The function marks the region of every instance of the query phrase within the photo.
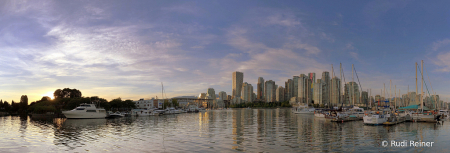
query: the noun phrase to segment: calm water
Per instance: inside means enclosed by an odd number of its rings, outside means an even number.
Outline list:
[[[57,119],[46,121],[17,117],[0,117],[0,152],[125,152],[237,152],[241,151],[248,152],[383,152],[390,151],[397,152],[401,151],[426,152],[450,152],[450,122],[445,122],[444,126],[427,123],[405,123],[388,127],[384,126],[366,126],[360,121],[341,123],[330,122],[324,119],[316,118],[312,115],[302,115],[292,114],[289,109],[236,109],[234,110],[217,110],[200,113],[194,113],[148,117],[130,117],[114,119]],[[393,140],[424,141],[435,142],[431,148],[397,147],[381,147],[382,140]]]

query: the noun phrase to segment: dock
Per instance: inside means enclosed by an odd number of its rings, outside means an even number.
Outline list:
[[[401,123],[406,121],[405,117],[393,117],[395,118],[390,118],[388,121],[383,123],[383,125],[393,125]]]

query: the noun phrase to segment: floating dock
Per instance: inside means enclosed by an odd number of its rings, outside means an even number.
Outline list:
[[[405,117],[396,117],[388,119],[388,121],[383,123],[383,125],[393,125],[401,123],[406,121]]]

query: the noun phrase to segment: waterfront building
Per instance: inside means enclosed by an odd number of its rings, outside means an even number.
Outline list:
[[[243,78],[244,76],[242,72],[241,72],[236,71],[232,73],[232,95],[233,103],[238,104],[240,103],[241,91],[243,82]]]
[[[323,99],[322,94],[322,87],[323,87],[321,79],[317,79],[317,81],[315,81],[314,86],[313,98],[314,104],[323,104],[322,97]]]
[[[375,107],[376,105],[381,106],[382,101],[383,102],[380,95],[376,95],[375,98]]]
[[[301,74],[298,79],[298,95],[299,99],[298,99],[300,103],[310,103],[312,98],[310,87],[311,87],[311,82],[308,77],[304,74]]]
[[[331,82],[329,74],[329,72],[325,71],[322,74],[322,80],[321,78],[322,84],[322,102],[325,104],[330,104],[330,90],[329,85],[330,87]]]
[[[137,109],[155,108],[156,108],[157,104],[158,104],[157,102],[156,105],[155,105],[154,101],[158,99],[152,98],[153,99],[144,100],[144,98],[142,98],[137,101],[132,101],[134,102]]]
[[[419,96],[415,93],[417,92],[408,92],[408,99],[409,105],[418,105],[420,102],[416,100],[420,98],[416,98]]]
[[[346,102],[347,104],[352,105],[360,105],[360,92],[358,86],[359,85],[355,82],[348,82],[345,87],[346,88],[345,91],[347,93],[345,93],[348,97],[348,102]]]
[[[257,96],[256,95],[255,93],[252,93],[252,101],[254,102],[255,101]]]
[[[298,97],[298,80],[299,76],[293,76],[293,91],[291,96],[294,97]]]
[[[228,100],[228,97],[225,91],[221,91],[220,93],[219,91],[219,99],[222,100]]]
[[[410,100],[408,96],[408,94],[402,94],[402,101],[401,105],[404,106],[409,106],[410,104]]]
[[[370,96],[369,98],[369,102],[368,106],[371,107],[375,106],[375,101],[373,96]]]
[[[247,83],[246,81],[245,83],[243,83],[241,96],[241,100],[246,103],[251,102],[253,102],[252,97],[253,90],[253,86],[252,85]]]
[[[361,94],[361,101],[360,106],[364,106],[368,105],[369,100],[368,93],[367,91],[362,91]]]
[[[342,102],[340,102],[341,88],[341,80],[339,78],[335,77],[334,76],[331,80],[330,88],[331,94],[331,101],[330,101],[332,106],[340,106],[338,105]]]
[[[284,88],[281,86],[277,88],[276,91],[276,101],[279,102],[283,102],[284,100]]]
[[[263,100],[264,98],[264,85],[265,83],[263,77],[259,77],[258,79],[257,88],[257,99],[259,100]]]
[[[265,87],[264,94],[265,92],[264,98],[265,96],[265,101],[268,102],[275,102],[276,99],[275,98],[276,95],[275,94],[276,90],[275,92],[275,82],[271,80],[267,80],[269,81],[266,81],[264,87]]]
[[[208,88],[207,90],[206,99],[212,99],[212,104],[210,104],[211,106],[216,107],[218,106],[216,98],[215,90],[212,88]]]
[[[231,95],[227,95],[227,99],[225,100],[232,100],[232,96]]]
[[[206,99],[206,93],[200,93],[198,97],[198,99]]]
[[[316,74],[311,72],[312,73],[308,73],[308,77],[311,81],[311,84],[310,89],[311,95],[314,95],[314,84],[316,81]],[[312,97],[311,100],[313,99]]]
[[[287,83],[286,81],[285,84],[285,93],[284,91],[285,95],[285,100],[287,100],[293,97],[292,94],[293,96],[293,85],[294,87],[293,81],[292,79],[288,79]]]

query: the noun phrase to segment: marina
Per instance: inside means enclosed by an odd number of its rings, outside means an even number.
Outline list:
[[[121,152],[125,151],[140,152],[236,152],[280,152],[354,152],[361,149],[367,152],[405,151],[412,152],[421,151],[425,148],[416,147],[385,147],[381,146],[383,140],[390,141],[401,141],[405,140],[417,142],[434,142],[433,147],[426,148],[429,152],[447,152],[446,142],[450,140],[450,124],[436,124],[421,122],[406,122],[390,126],[372,126],[364,125],[362,121],[357,121],[340,123],[316,117],[312,114],[293,114],[290,109],[225,109],[223,110],[208,110],[204,112],[155,116],[124,117],[112,119],[75,119],[55,118],[51,120],[34,120],[26,117],[14,116],[0,117],[0,129],[3,134],[0,140],[0,150],[7,150],[7,152],[29,152],[35,150],[46,152]]]

